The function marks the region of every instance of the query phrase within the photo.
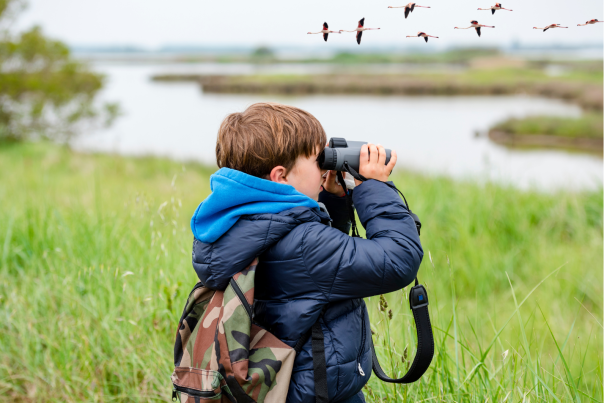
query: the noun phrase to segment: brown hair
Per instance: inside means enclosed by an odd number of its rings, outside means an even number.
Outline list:
[[[289,172],[293,167],[297,158],[302,155],[306,157],[312,156],[317,152],[317,147],[322,148],[326,145],[326,134],[320,122],[309,113],[296,107],[273,103],[257,103],[250,106],[244,111],[240,113],[232,113],[225,118],[220,127],[216,147],[216,158],[218,166],[238,170],[257,177],[266,178],[274,167],[282,166]]]

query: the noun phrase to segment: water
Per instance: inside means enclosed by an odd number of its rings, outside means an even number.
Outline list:
[[[125,113],[111,129],[78,139],[75,148],[132,155],[159,155],[181,160],[194,160],[215,165],[214,149],[218,127],[225,116],[258,101],[275,101],[289,104],[308,110],[321,121],[329,137],[345,137],[352,140],[367,140],[382,144],[397,151],[399,157],[397,166],[430,174],[444,174],[454,178],[509,183],[520,188],[536,188],[549,191],[559,189],[576,190],[601,188],[603,163],[599,156],[561,151],[509,149],[495,144],[483,135],[493,123],[514,116],[519,117],[532,114],[545,114],[563,116],[581,116],[580,107],[555,100],[520,96],[479,97],[331,96],[324,95],[292,97],[257,95],[206,94],[194,83],[163,83],[150,81],[150,75],[166,72],[166,65],[139,65],[95,64],[96,68],[108,74],[109,82],[102,98],[119,102]]]
[[[131,63],[130,67],[146,68],[153,74],[210,74],[233,75],[252,75],[285,74],[296,75],[348,73],[363,74],[397,74],[422,72],[439,73],[459,73],[468,69],[465,65],[451,63],[387,63],[353,64],[305,63],[292,62],[273,64],[255,64],[239,62],[229,63],[206,62],[200,63],[177,63],[169,61],[154,60],[148,61],[132,58],[129,62],[118,58],[114,60],[110,58],[99,61],[93,58],[79,55],[83,61],[92,62],[97,69],[104,72],[126,66]]]

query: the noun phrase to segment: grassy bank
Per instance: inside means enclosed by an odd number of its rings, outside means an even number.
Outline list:
[[[603,119],[602,114],[593,114],[587,114],[579,118],[571,118],[551,116],[531,116],[524,118],[513,118],[496,124],[493,129],[519,135],[546,135],[562,137],[577,138],[584,137],[588,138],[603,139]]]
[[[505,69],[472,69],[461,73],[449,74],[444,73],[392,74],[348,74],[304,75],[245,75],[235,76],[209,75],[158,75],[152,79],[160,81],[194,81],[199,83],[205,92],[222,93],[325,94],[369,94],[392,95],[489,95],[526,94],[558,98],[576,102],[586,109],[601,111],[603,106],[602,71],[590,71],[572,70],[560,76],[552,77],[542,69],[534,68],[507,68]]]
[[[209,192],[209,175],[215,169],[152,158],[124,158],[105,155],[84,155],[46,144],[0,145],[0,397],[1,402],[166,401],[170,395],[171,357],[175,326],[187,294],[197,280],[190,263],[192,237],[188,224],[195,207]],[[384,385],[372,377],[365,392],[369,400],[473,402],[568,401],[602,401],[602,192],[546,195],[487,185],[483,186],[398,172],[394,179],[423,221],[422,238],[425,254],[420,276],[430,293],[436,348],[433,364],[421,381],[409,386]],[[386,296],[392,315],[379,311],[377,296],[368,300],[375,341],[385,370],[393,375],[407,366],[414,353],[413,324],[403,290]]]
[[[550,116],[531,116],[523,118],[512,118],[498,123],[489,130],[489,137],[493,140],[502,144],[522,146],[541,146],[559,148],[570,148],[602,153],[603,141],[603,118],[601,113],[589,113],[577,118],[573,118]]]

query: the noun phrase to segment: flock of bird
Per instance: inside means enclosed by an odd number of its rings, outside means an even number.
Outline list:
[[[364,28],[365,17],[358,21],[358,25],[356,29],[350,30],[343,30],[333,31],[329,30],[328,24],[324,21],[322,30],[315,32],[308,32],[308,34],[323,34],[324,41],[327,41],[329,33],[341,34],[343,32],[356,32],[356,42],[360,45],[363,32],[370,30],[379,30],[380,28]],[[405,20],[413,12],[416,7],[425,8],[432,8],[428,6],[421,6],[413,2],[412,2],[402,6],[390,6],[387,8],[404,8]],[[472,20],[469,27],[464,28],[454,27],[454,29],[467,29],[474,28],[480,38],[481,35],[481,28],[496,28],[493,26],[479,24],[477,20]],[[492,16],[498,10],[514,11],[510,9],[503,8],[501,3],[495,3],[495,5],[488,8],[478,8],[478,10],[491,10]],[[424,38],[425,42],[428,42],[428,38],[439,38],[436,36],[429,35],[424,32],[420,31],[415,35],[407,35],[406,38]],[[563,27],[559,24],[551,24],[543,28],[533,27],[533,29],[543,29],[544,32],[549,29],[558,28],[569,28],[567,27]],[[584,26],[604,22],[596,19],[592,19],[583,24],[577,24],[577,26]]]

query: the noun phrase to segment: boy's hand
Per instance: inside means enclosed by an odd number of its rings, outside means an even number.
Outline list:
[[[341,185],[336,182],[336,171],[328,171],[326,179],[323,185],[323,188],[327,191],[335,195],[340,196],[344,196],[345,194],[343,189]]]
[[[397,156],[394,150],[391,151],[391,157],[389,163],[385,165],[386,157],[386,153],[384,147],[380,145],[366,144],[361,147],[360,158],[359,173],[366,178],[378,180],[383,182],[387,181],[389,176],[395,165],[397,160]],[[354,179],[357,186],[363,182]]]

